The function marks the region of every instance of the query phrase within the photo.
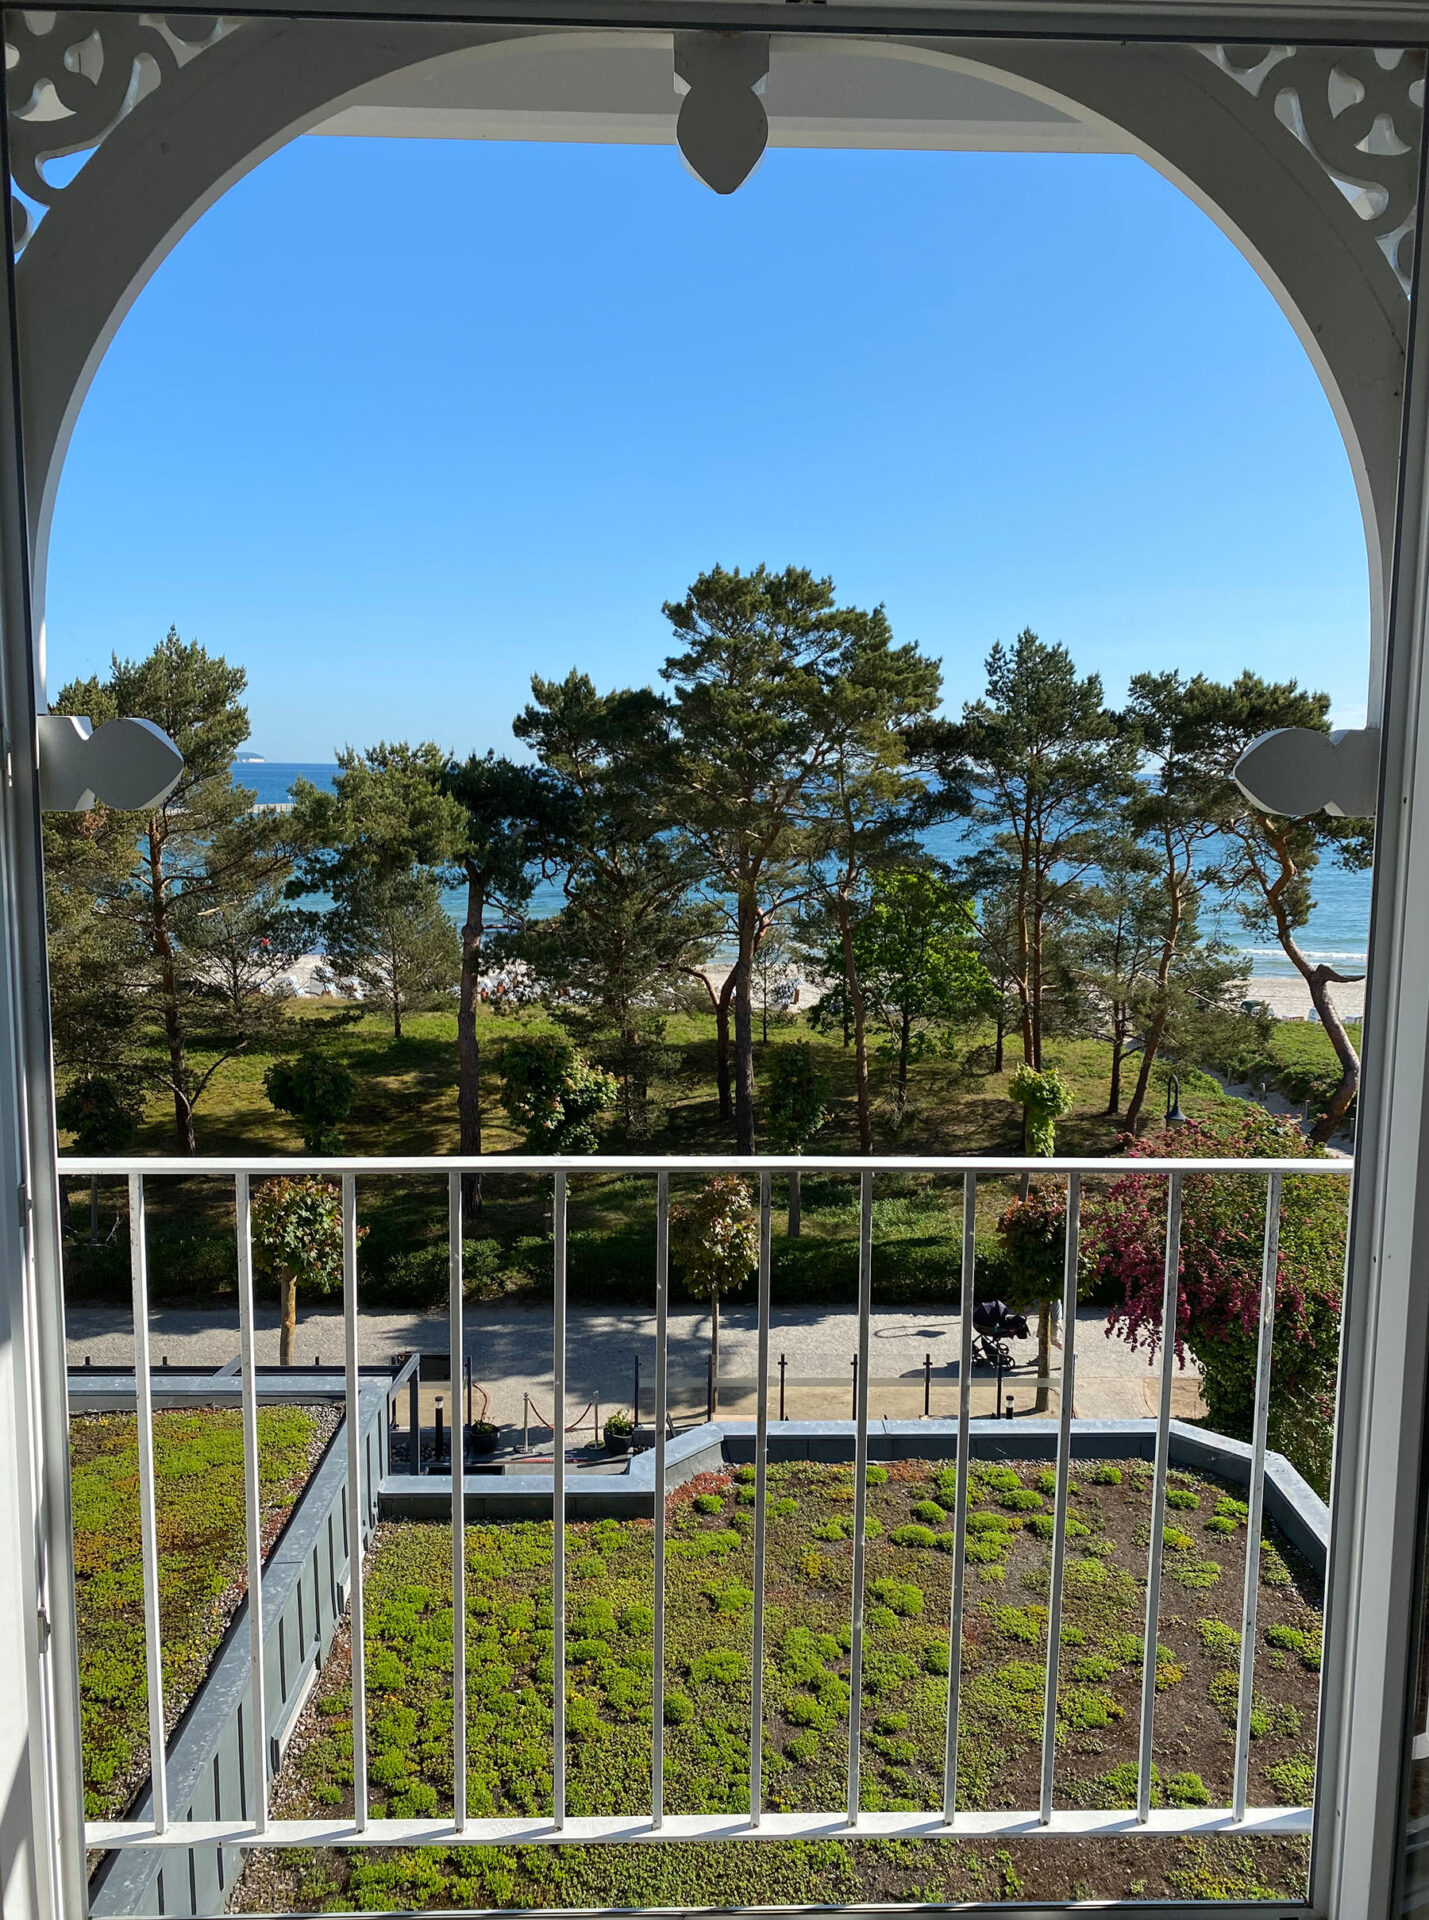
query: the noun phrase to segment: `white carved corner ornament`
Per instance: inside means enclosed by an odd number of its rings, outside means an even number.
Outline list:
[[[1302,818],[1320,811],[1341,818],[1370,818],[1377,812],[1380,733],[1376,727],[1325,733],[1310,729],[1288,728],[1266,733],[1250,744],[1240,756],[1232,772],[1236,784],[1252,805],[1267,813]]]
[[[82,154],[87,161],[111,131],[145,98],[205,49],[242,23],[216,15],[177,15],[5,10],[4,21],[5,78],[11,154],[11,201],[15,250],[19,254],[44,213],[61,199],[68,183],[46,178],[47,164]]]
[[[748,178],[764,154],[768,140],[768,119],[761,95],[769,70],[769,36],[759,32],[678,31],[674,33],[674,90],[683,96],[677,119],[676,136],[681,153],[695,175],[717,194],[730,195]]]
[[[1200,51],[1262,106],[1305,148],[1361,220],[1408,296],[1414,249],[1420,140],[1425,101],[1426,57],[1420,49],[1239,46],[1203,46]]]
[[[160,727],[137,717],[112,720],[91,731],[89,719],[66,715],[45,714],[37,717],[41,809],[48,812],[89,811],[98,803],[119,811],[136,811],[157,806],[174,789],[185,763],[178,748]]]

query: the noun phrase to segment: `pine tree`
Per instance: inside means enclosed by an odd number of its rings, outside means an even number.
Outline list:
[[[100,808],[49,830],[52,888],[64,903],[51,923],[63,998],[79,987],[60,1012],[61,1045],[73,1059],[79,1030],[97,1009],[81,1007],[92,971],[80,951],[62,951],[86,896],[126,1012],[115,1028],[115,1051],[172,1097],[177,1152],[196,1154],[195,1108],[223,1065],[259,1037],[273,1034],[282,1015],[281,999],[260,979],[245,977],[227,992],[209,922],[234,922],[258,906],[258,922],[271,910],[275,932],[283,918],[277,892],[292,870],[293,835],[288,824],[255,814],[253,794],[233,784],[234,756],[248,736],[244,672],[171,630],[142,661],[112,659],[109,677],[73,683],[55,701],[55,711],[89,715],[96,725],[116,716],[150,719],[173,739],[184,756],[184,770],[172,792],[155,809],[119,814]]]

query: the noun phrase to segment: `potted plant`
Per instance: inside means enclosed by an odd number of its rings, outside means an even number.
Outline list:
[[[633,1422],[630,1415],[622,1411],[609,1414],[604,1423],[604,1443],[607,1451],[618,1454],[627,1454],[631,1451],[633,1442]]]
[[[473,1421],[468,1428],[470,1450],[477,1455],[489,1455],[495,1451],[499,1440],[499,1428],[495,1423],[485,1419]]]

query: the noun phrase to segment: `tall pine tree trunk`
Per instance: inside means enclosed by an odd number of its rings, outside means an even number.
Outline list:
[[[160,994],[163,1027],[170,1065],[170,1081],[174,1102],[177,1152],[184,1156],[195,1156],[197,1149],[186,1057],[186,1036],[178,996],[177,970],[167,918],[167,886],[163,863],[163,842],[158,815],[149,817],[148,842],[150,941],[160,969]]]
[[[742,1155],[753,1155],[756,1150],[755,1093],[753,1042],[752,978],[757,934],[757,922],[753,901],[740,900],[738,919],[738,953],[734,978],[734,1079],[736,1152]]]
[[[1123,1054],[1125,1037],[1123,1023],[1118,1013],[1114,1012],[1108,1101],[1105,1111],[1106,1117],[1115,1117],[1119,1112],[1121,1097]]]
[[[1157,967],[1157,1010],[1147,1031],[1135,1089],[1127,1110],[1126,1119],[1128,1131],[1135,1131],[1139,1122],[1149,1085],[1151,1072],[1168,1024],[1169,979],[1176,955],[1184,909],[1182,890],[1173,848],[1168,834],[1166,842],[1168,911],[1167,929]]]
[[[735,983],[735,976],[733,968],[723,984],[716,1005],[716,1075],[720,1120],[727,1123],[734,1120],[733,1080],[731,1062],[730,1012]]]
[[[837,904],[841,947],[845,972],[845,1025],[848,1020],[848,1009],[852,1009],[854,1030],[857,1120],[861,1153],[872,1153],[873,1149],[866,1026],[866,999],[859,977],[853,945],[851,917],[847,897],[839,896]]]
[[[485,893],[484,876],[468,862],[466,921],[461,931],[462,959],[457,1017],[459,1082],[458,1088],[459,1150],[463,1156],[477,1156],[482,1152],[482,1130],[480,1096],[480,1052],[477,1034],[477,1014]],[[481,1176],[469,1173],[462,1177],[463,1210],[475,1216],[482,1211]]]
[[[1128,1103],[1125,1118],[1128,1131],[1136,1131],[1148,1090],[1152,1070],[1167,1023],[1167,1011],[1164,1004],[1154,1016],[1147,1030],[1135,1086],[1131,1099]]]

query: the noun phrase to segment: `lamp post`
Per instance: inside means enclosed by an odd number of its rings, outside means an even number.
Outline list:
[[[1165,1122],[1167,1128],[1186,1124],[1186,1117],[1180,1107],[1179,1100],[1180,1089],[1178,1076],[1173,1073],[1168,1080]]]

